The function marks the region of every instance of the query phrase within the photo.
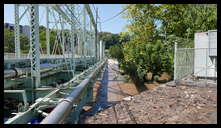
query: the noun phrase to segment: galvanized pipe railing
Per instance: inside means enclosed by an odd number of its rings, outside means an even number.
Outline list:
[[[81,95],[81,93],[88,84],[94,77],[103,66],[106,62],[106,60],[102,62],[90,75],[77,86],[78,87],[74,89],[69,96],[56,106],[53,110],[41,123],[42,124],[60,124],[64,123],[67,118],[70,114],[72,109],[73,109],[76,98],[77,100]]]
[[[14,78],[18,76],[23,75],[27,73],[30,73],[31,72],[31,68],[29,67],[27,68],[18,68],[8,69],[4,70],[4,78]],[[40,71],[41,73],[50,71],[57,67],[63,66],[69,64],[67,63],[62,63],[58,64],[41,64],[40,67]]]

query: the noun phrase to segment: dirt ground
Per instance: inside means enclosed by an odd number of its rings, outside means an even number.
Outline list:
[[[115,124],[149,124],[217,124],[217,88],[198,87],[194,87],[182,86],[170,87],[165,85],[161,85],[153,89],[145,91],[132,97],[131,100],[126,101],[126,100],[121,101],[120,103],[110,107],[98,113],[93,116],[86,119],[84,123],[91,124],[110,124],[108,123]]]

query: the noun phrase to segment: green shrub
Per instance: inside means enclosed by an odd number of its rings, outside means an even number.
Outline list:
[[[123,44],[123,53],[124,57],[120,67],[129,75],[130,75],[135,84],[142,85],[146,79],[145,77],[149,71],[153,73],[153,75],[152,79],[156,78],[153,76],[159,76],[164,72],[172,72],[173,59],[171,53],[167,51],[162,42],[158,40],[157,40],[153,42],[141,42],[131,41]]]
[[[123,54],[121,45],[113,45],[115,46],[111,46],[109,50],[109,54],[111,57],[116,59],[120,62],[123,58]]]

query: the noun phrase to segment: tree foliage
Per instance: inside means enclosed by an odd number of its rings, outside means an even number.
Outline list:
[[[152,72],[154,76],[158,76],[164,72],[173,72],[173,52],[174,42],[177,42],[180,47],[193,47],[194,32],[208,31],[209,30],[216,29],[217,17],[217,5],[195,4],[162,4],[158,5],[154,4],[131,4],[124,7],[128,9],[124,17],[128,19],[130,23],[127,26],[131,40],[124,42],[120,49],[115,46],[115,50],[121,50],[121,52],[114,52],[117,53],[123,53],[120,60],[120,66],[126,73],[130,75],[132,80],[138,85],[142,85],[145,80],[145,76],[148,72]]]
[[[121,49],[122,49],[122,46],[118,44],[116,45],[114,45],[109,48],[109,52],[110,56],[118,60],[118,61],[122,61],[123,57],[124,59],[123,53]]]
[[[9,29],[4,27],[4,52],[13,53],[15,52],[15,43],[14,30],[9,30]],[[28,53],[29,45],[29,40],[24,34],[20,34],[20,41],[21,53]]]
[[[109,32],[100,32],[99,35],[101,41],[102,39],[105,43],[105,49],[108,49],[112,46],[116,44],[119,44],[119,35],[118,34],[114,34]]]
[[[14,53],[15,51],[15,43],[14,30],[9,30],[8,28],[4,28],[4,52]],[[43,26],[39,26],[39,37],[40,49],[42,54],[46,54],[46,28]],[[29,38],[24,35],[25,34],[20,33],[20,39],[21,53],[28,53],[30,48],[29,39]],[[55,45],[55,40],[58,39],[57,36],[57,31],[53,29],[50,29],[50,51],[52,52]],[[57,50],[54,52],[57,54],[59,53],[59,49],[61,53],[61,42],[59,42],[60,44],[58,46]],[[68,33],[67,30],[66,33]]]

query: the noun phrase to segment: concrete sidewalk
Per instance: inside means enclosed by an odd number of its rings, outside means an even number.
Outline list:
[[[117,61],[115,61],[111,59],[109,59],[108,62],[108,72],[107,72],[108,74],[106,78],[108,82],[107,86],[108,90],[107,95],[107,101],[109,102],[116,101],[120,101],[125,97],[130,96],[126,94],[122,92],[122,91],[119,85],[123,83],[124,83],[125,79],[119,74],[117,72],[119,69]]]
[[[94,115],[98,112],[103,110],[111,106],[113,106],[123,100],[124,97],[127,97],[131,95],[124,93],[121,89],[120,84],[124,84],[125,82],[123,81],[125,81],[124,77],[117,73],[119,69],[118,66],[118,62],[114,60],[110,59],[107,62],[107,64],[102,72],[102,77],[98,78],[98,79],[95,84],[93,90],[94,95],[93,106],[85,106],[85,112],[81,115],[82,117],[80,123],[84,123],[84,119],[88,117],[90,117]],[[131,88],[135,88],[133,84],[127,84],[127,86]],[[112,114],[113,114],[114,117],[114,111]]]

